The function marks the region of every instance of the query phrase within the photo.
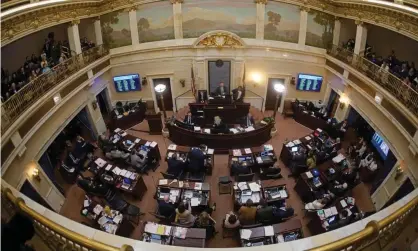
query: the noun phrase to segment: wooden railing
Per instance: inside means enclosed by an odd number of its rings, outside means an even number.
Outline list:
[[[418,115],[418,92],[391,73],[385,70],[379,66],[365,58],[354,53],[341,47],[333,46],[332,48],[327,50],[328,54],[348,64],[366,76],[374,81],[395,97],[413,113],[413,114]]]
[[[2,104],[1,109],[1,129],[3,133],[31,106],[53,88],[57,86],[66,79],[86,66],[91,63],[109,54],[109,50],[102,45],[87,50],[78,55],[72,57],[54,67],[49,71],[41,75],[26,85]]]

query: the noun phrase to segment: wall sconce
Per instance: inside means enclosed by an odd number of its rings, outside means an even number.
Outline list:
[[[185,81],[186,83],[185,79],[180,79],[179,81],[182,87],[184,88],[185,86]]]
[[[292,77],[290,81],[291,86],[292,85],[296,85],[296,82],[295,77]]]
[[[252,80],[254,83],[254,88],[256,85],[257,84],[261,82],[261,80],[262,77],[260,73],[252,73],[251,76]]]
[[[145,77],[143,77],[142,80],[142,85],[145,86],[148,84],[147,78]]]
[[[396,171],[395,180],[400,178],[403,175],[404,171],[404,160],[401,160],[399,165],[396,167]]]
[[[349,103],[349,99],[346,94],[342,93],[344,94],[341,94],[340,99],[339,97],[340,107],[339,105],[340,109],[342,109],[346,106],[344,105],[348,105]]]
[[[40,182],[41,180],[39,173],[39,169],[37,168],[33,168],[32,173],[32,178],[37,181]]]
[[[57,94],[53,97],[53,100],[56,105],[57,104],[61,102],[61,97],[59,93]]]
[[[375,98],[374,98],[376,103],[379,104],[381,104],[383,97],[379,94],[376,93]]]

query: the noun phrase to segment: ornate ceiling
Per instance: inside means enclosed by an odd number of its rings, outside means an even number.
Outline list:
[[[159,0],[103,0],[101,1],[71,1],[51,6],[47,5],[37,9],[31,9],[27,11],[21,11],[15,15],[3,16],[1,23],[1,38],[2,46],[38,30],[53,26],[58,24],[70,22],[76,19],[80,19],[97,16],[114,10],[125,9],[129,10],[138,5],[152,2],[156,2]],[[323,11],[336,16],[348,18],[384,27],[400,33],[418,41],[418,16],[417,14],[385,5],[372,4],[362,1],[306,0],[269,0],[270,1],[276,1],[285,2],[301,6],[305,9],[314,9]],[[169,0],[173,3],[178,3],[187,2],[187,0]],[[268,3],[268,0],[255,0],[253,1],[257,3]]]

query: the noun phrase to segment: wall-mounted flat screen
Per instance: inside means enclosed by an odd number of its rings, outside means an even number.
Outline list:
[[[322,76],[313,75],[305,74],[298,74],[298,79],[296,89],[300,91],[305,91],[320,92],[322,84],[323,78]]]
[[[383,139],[378,133],[375,133],[372,138],[371,141],[371,142],[377,150],[379,154],[380,154],[384,161],[387,157],[389,152],[389,148],[388,146]]]
[[[113,77],[114,82],[116,91],[121,92],[140,91],[141,89],[140,77],[139,74],[128,74],[130,75],[125,75],[117,76]]]

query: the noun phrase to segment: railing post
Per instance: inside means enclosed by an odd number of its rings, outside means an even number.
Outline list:
[[[122,246],[120,250],[123,251],[134,251],[133,247],[129,245],[125,244],[123,245]]]

